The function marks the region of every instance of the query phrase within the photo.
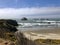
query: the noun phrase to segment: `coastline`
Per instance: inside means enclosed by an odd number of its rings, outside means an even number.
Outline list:
[[[29,31],[34,32],[44,33],[48,32],[47,33],[51,32],[49,33],[56,33],[54,32],[59,33],[60,33],[60,28],[58,27],[56,27],[52,28],[54,27],[50,28],[46,27],[48,28],[19,28],[18,31],[27,32],[31,32]]]
[[[22,31],[25,36],[29,39],[30,38],[34,40],[37,39],[55,39],[60,40],[60,28],[53,28],[49,29],[42,29],[32,30],[34,29],[28,30],[30,29],[23,31]]]

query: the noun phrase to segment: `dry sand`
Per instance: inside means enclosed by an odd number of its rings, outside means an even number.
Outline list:
[[[25,31],[24,34],[27,38],[31,40],[42,39],[51,39],[60,40],[60,28],[56,28],[52,29],[42,29],[38,30],[37,28],[37,30],[33,30]]]
[[[39,34],[35,33],[34,35],[31,31],[31,34],[25,33],[24,34],[29,40],[33,40],[40,39],[51,39],[60,40],[60,34],[49,33],[45,34]]]

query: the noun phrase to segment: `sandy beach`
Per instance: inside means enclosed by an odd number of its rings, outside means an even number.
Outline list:
[[[24,33],[25,36],[30,40],[42,39],[51,39],[60,40],[60,34],[56,34],[52,33],[40,34],[30,32],[32,33],[28,34],[30,33]]]
[[[37,30],[39,29],[35,30],[24,31],[24,35],[29,39],[31,40],[42,39],[51,39],[60,40],[60,28],[56,28],[52,29],[43,29]]]

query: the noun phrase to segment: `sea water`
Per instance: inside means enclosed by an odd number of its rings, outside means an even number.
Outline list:
[[[40,23],[42,22],[21,22],[17,24],[19,24],[18,29],[19,30],[32,30],[43,29],[56,28],[60,27],[60,20],[59,22],[57,21],[43,21],[45,22]],[[48,24],[48,22],[49,22],[49,23]],[[57,22],[57,23],[56,24],[56,22]]]

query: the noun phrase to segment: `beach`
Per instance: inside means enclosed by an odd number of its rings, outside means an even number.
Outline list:
[[[40,29],[34,30],[36,29],[32,30],[34,29],[28,30],[30,29],[23,31],[22,31],[27,38],[31,40],[42,39],[51,39],[60,40],[60,28],[55,28],[51,29]]]

